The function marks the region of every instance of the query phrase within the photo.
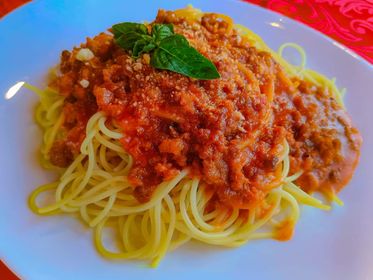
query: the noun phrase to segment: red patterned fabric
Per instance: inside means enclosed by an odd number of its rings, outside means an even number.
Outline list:
[[[302,22],[314,28],[338,41],[356,52],[370,62],[373,63],[373,0],[242,0],[248,2],[253,3],[280,13],[294,19]],[[31,0],[0,0],[0,18],[13,9]],[[0,262],[0,279],[9,280],[18,279]]]
[[[309,26],[314,28],[338,41],[351,49],[367,60],[373,63],[373,0],[244,0],[247,2],[253,3],[277,12],[304,23]]]

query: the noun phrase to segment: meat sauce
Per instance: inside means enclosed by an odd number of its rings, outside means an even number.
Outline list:
[[[68,165],[79,152],[79,147],[85,136],[85,127],[89,117],[98,111],[103,111],[108,117],[108,122],[114,121],[122,129],[123,137],[121,141],[124,148],[134,158],[134,165],[129,174],[129,179],[135,189],[136,196],[140,202],[148,201],[158,184],[173,177],[182,169],[188,168],[193,176],[197,176],[212,190],[217,201],[232,206],[246,209],[261,201],[270,189],[278,185],[285,138],[290,146],[291,174],[301,170],[305,172],[296,182],[306,191],[338,192],[350,179],[358,160],[361,141],[359,133],[352,125],[346,113],[325,90],[303,81],[290,81],[269,53],[257,50],[216,14],[205,14],[200,22],[190,22],[174,13],[160,10],[155,23],[173,23],[175,32],[184,35],[195,48],[213,62],[222,78],[208,81],[195,80],[173,72],[157,70],[150,66],[150,58],[147,53],[134,60],[130,54],[116,45],[111,34],[102,33],[73,50],[62,52],[60,68],[61,74],[50,84],[66,97],[63,105],[65,138],[55,142],[50,152],[50,159],[53,164],[64,167]],[[85,62],[76,58],[80,49],[88,49],[95,55]]]
[[[357,129],[351,125],[351,121],[345,110],[339,105],[328,90],[324,88],[318,88],[309,83],[303,81],[299,81],[298,91],[289,93],[283,92],[276,94],[276,99],[274,108],[276,116],[276,124],[286,128],[287,132],[287,140],[290,146],[290,174],[303,170],[303,175],[295,182],[305,191],[311,193],[315,191],[321,191],[329,196],[334,194],[341,190],[349,181],[358,162],[362,139]]]

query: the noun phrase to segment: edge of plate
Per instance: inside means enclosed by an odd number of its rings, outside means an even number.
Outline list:
[[[308,26],[301,22],[292,19],[278,12],[267,9],[255,4],[247,2],[243,0],[224,0],[224,1],[232,3],[243,6],[249,5],[253,9],[258,11],[261,13],[266,13],[273,14],[279,17],[283,18],[285,23],[297,26],[307,32],[311,32],[324,40],[333,47],[339,48],[341,50],[347,55],[356,61],[372,71],[373,71],[373,64],[371,64],[365,59],[355,52],[349,48],[328,36],[317,30]],[[14,17],[19,16],[24,13],[26,9],[39,5],[47,0],[35,0],[33,1],[24,3],[20,6],[0,19],[0,27],[5,22],[12,21]],[[18,266],[2,256],[1,260],[6,267],[17,277],[20,279],[23,279],[25,275],[19,274],[14,268]]]

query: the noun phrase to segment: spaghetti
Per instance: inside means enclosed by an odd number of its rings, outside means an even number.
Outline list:
[[[292,147],[298,143],[293,134],[287,134],[281,129],[274,131],[269,127],[276,126],[289,128],[283,117],[282,101],[289,96],[276,91],[275,73],[289,89],[298,90],[304,81],[323,90],[322,95],[330,93],[339,104],[333,103],[328,106],[342,112],[342,94],[335,84],[335,80],[330,80],[316,72],[306,69],[306,55],[299,46],[291,43],[284,44],[277,54],[268,48],[259,36],[242,26],[234,25],[231,19],[225,15],[205,14],[193,8],[189,7],[175,12],[160,12],[156,21],[170,23],[189,32],[188,23],[202,25],[206,36],[212,36],[220,27],[225,32],[241,36],[256,48],[252,52],[263,51],[269,69],[280,69],[270,75],[265,85],[261,85],[254,71],[242,61],[235,61],[239,75],[256,84],[261,94],[250,98],[260,98],[263,105],[254,131],[248,137],[247,126],[236,127],[239,143],[233,138],[225,138],[236,145],[228,152],[235,153],[239,159],[242,154],[253,158],[253,162],[239,165],[222,155],[220,162],[230,167],[229,183],[233,185],[228,187],[220,177],[223,172],[211,175],[213,168],[201,156],[191,164],[190,157],[184,160],[179,156],[186,144],[169,138],[164,139],[153,153],[145,154],[146,162],[139,166],[143,157],[141,143],[152,143],[154,135],[138,140],[133,134],[144,120],[139,118],[132,121],[126,112],[120,112],[122,118],[116,118],[113,109],[118,110],[118,104],[102,103],[108,96],[106,91],[94,89],[96,101],[83,101],[94,103],[88,114],[85,107],[78,107],[85,113],[68,123],[72,116],[66,113],[71,97],[63,93],[65,83],[75,88],[75,93],[84,95],[84,87],[66,81],[77,66],[83,76],[86,71],[83,64],[69,61],[73,55],[63,54],[67,59],[61,65],[63,75],[53,89],[40,90],[30,85],[24,85],[39,95],[40,102],[36,110],[36,120],[44,132],[41,160],[43,166],[56,169],[60,174],[57,181],[41,186],[30,195],[29,206],[36,214],[47,215],[58,213],[77,213],[84,222],[94,230],[94,242],[99,253],[108,258],[151,260],[152,266],[156,266],[166,253],[193,239],[209,244],[232,247],[240,246],[253,239],[272,238],[279,240],[289,240],[300,215],[299,206],[303,204],[325,210],[331,207],[310,195],[314,191],[321,191],[339,203],[336,193],[351,178],[338,180],[332,186],[321,180],[324,171],[332,174],[335,167],[331,163],[326,167],[319,167],[320,182],[308,189],[315,164],[307,162],[307,167],[297,161],[300,152],[317,157],[302,146],[296,151]],[[120,240],[118,251],[111,251],[103,244],[103,236],[106,226],[116,225]],[[153,121],[171,123],[180,123],[183,116],[176,111],[162,111],[152,112]],[[295,48],[303,58],[300,66],[292,66],[281,57],[285,47]],[[360,142],[357,131],[353,130],[355,145],[338,166],[344,166],[345,161],[356,166]],[[267,131],[273,138],[262,140],[274,155],[268,160],[266,154],[256,159],[260,152],[256,142]],[[55,202],[41,207],[37,197],[45,192],[53,192]],[[168,162],[157,163],[149,170],[148,161],[155,161],[163,151]],[[246,181],[252,171],[252,186],[248,190],[238,185]],[[88,39],[90,47],[95,54],[100,52],[95,40]],[[108,86],[106,79],[114,70],[103,70],[103,79]],[[201,48],[197,37],[189,36],[192,43]],[[281,66],[277,68],[267,54],[269,52]],[[188,79],[188,88],[194,91],[195,83]],[[96,69],[101,67],[98,61],[93,61]],[[133,140],[144,141],[134,147]],[[191,102],[186,94],[182,102]],[[110,44],[109,52],[117,53]],[[239,166],[240,172],[233,170],[233,166]],[[193,155],[199,150],[193,147]],[[148,186],[145,182],[151,182],[154,186]],[[115,91],[112,85],[106,88]],[[174,130],[181,130],[178,124]],[[249,154],[254,149],[256,154]],[[324,104],[321,96],[319,102]],[[219,181],[220,185],[212,183]],[[237,113],[239,119],[243,118]]]

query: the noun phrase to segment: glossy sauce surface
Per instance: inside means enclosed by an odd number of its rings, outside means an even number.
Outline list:
[[[174,176],[182,169],[188,168],[193,176],[199,177],[214,194],[214,201],[235,208],[247,209],[261,202],[268,192],[281,183],[280,172],[285,140],[290,144],[291,174],[303,170],[303,174],[296,182],[307,192],[319,190],[328,193],[338,192],[350,179],[358,160],[361,138],[357,130],[353,127],[347,114],[325,90],[308,83],[287,77],[278,63],[268,53],[256,50],[250,42],[238,35],[229,22],[215,14],[206,14],[200,22],[190,22],[172,12],[160,11],[156,19],[157,23],[173,23],[176,33],[183,34],[194,47],[213,62],[221,75],[220,79],[208,81],[194,80],[176,73],[157,70],[150,66],[148,53],[135,60],[125,51],[114,44],[112,34],[102,33],[71,52],[63,51],[61,62],[61,74],[51,85],[66,97],[64,107],[66,137],[53,145],[50,155],[52,163],[59,166],[67,166],[79,152],[79,146],[85,135],[85,126],[90,116],[99,110],[105,112],[111,121],[121,127],[123,135],[121,142],[124,148],[134,158],[134,165],[128,177],[140,202],[148,201],[157,184]],[[75,58],[81,47],[93,51],[94,57],[84,63]]]
[[[351,125],[351,121],[347,113],[336,101],[326,89],[316,87],[308,82],[299,81],[298,91],[294,92],[282,92],[276,95],[275,108],[276,121],[277,125],[283,126],[287,131],[287,140],[290,146],[291,175],[301,169],[303,172],[302,176],[295,182],[304,190],[310,193],[316,191],[320,191],[329,196],[339,192],[349,181],[358,162],[362,139],[357,129]]]

